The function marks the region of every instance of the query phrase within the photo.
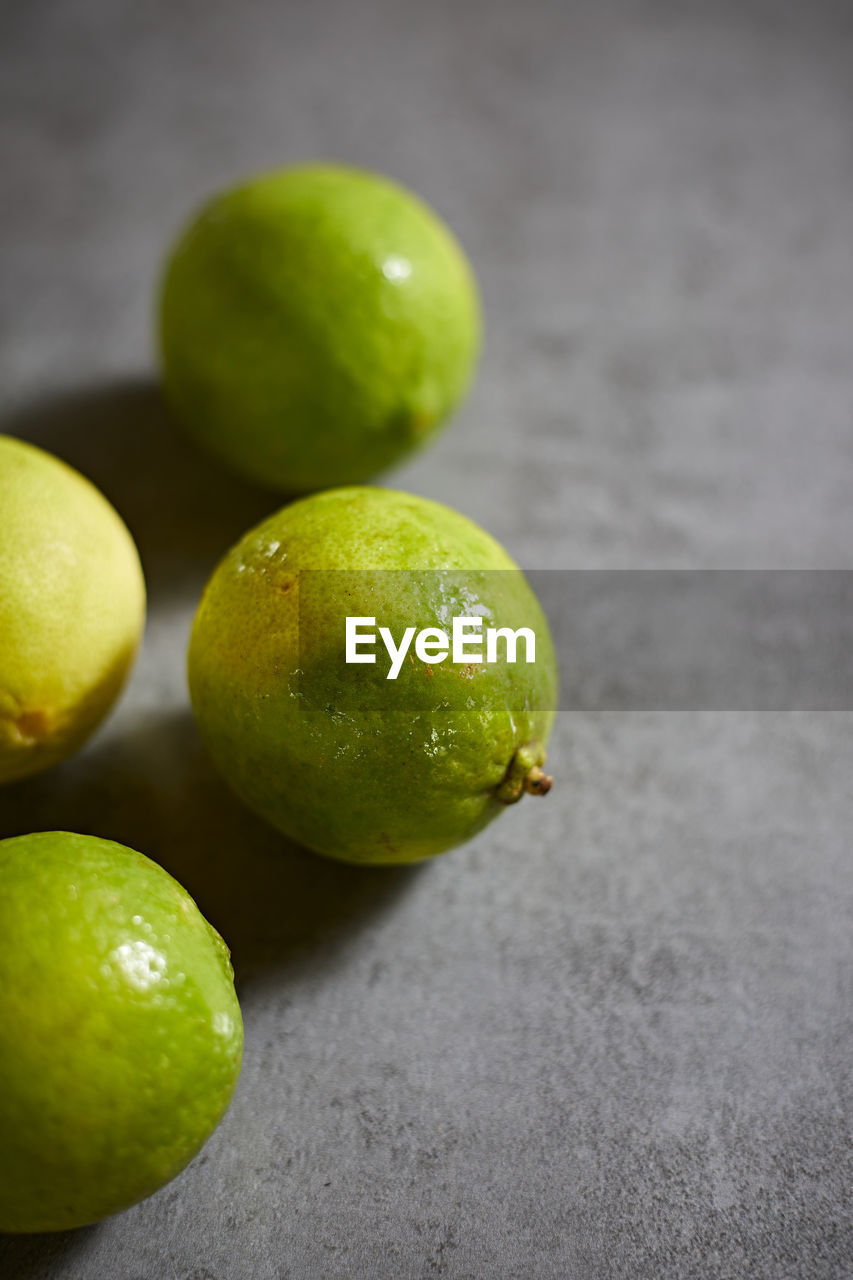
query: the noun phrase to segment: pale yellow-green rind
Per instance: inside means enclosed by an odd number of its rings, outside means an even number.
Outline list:
[[[230,1101],[240,1069],[243,1031],[227,948],[182,887],[159,866],[125,846],[88,836],[49,831],[0,841],[0,1232],[58,1231],[97,1221],[153,1193],[188,1163],[213,1131]]]
[[[315,164],[262,174],[213,198],[179,238],[168,259],[159,303],[159,336],[165,395],[176,416],[202,445],[250,480],[291,494],[369,479],[424,443],[462,402],[473,376],[481,341],[480,306],[474,276],[465,254],[444,222],[420,198],[383,176],[339,165]]]
[[[15,780],[53,766],[75,751],[103,719],[122,687],[136,653],[145,617],[145,587],[138,554],[130,533],[110,503],[87,479],[52,455],[22,441],[0,435],[0,783]]]
[[[321,853],[348,861],[378,863],[414,861],[435,855],[466,840],[505,809],[495,793],[519,747],[547,741],[557,697],[556,665],[547,623],[523,575],[499,544],[471,521],[438,503],[386,489],[354,488],[326,492],[287,507],[246,535],[221,563],[206,588],[193,627],[188,661],[192,706],[203,740],[223,776],[250,806],[292,838]],[[372,616],[399,636],[404,626],[447,626],[451,617],[479,611],[489,625],[534,628],[537,638],[537,663],[468,666],[406,662],[397,681],[386,680],[387,662],[355,667],[344,664],[344,616]]]

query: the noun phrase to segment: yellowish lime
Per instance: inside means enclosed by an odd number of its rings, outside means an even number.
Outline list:
[[[0,435],[0,784],[49,768],[75,751],[102,720],[121,690],[137,650],[145,615],[145,587],[139,559],[132,537],[111,504],[88,480],[53,456],[22,441]]]

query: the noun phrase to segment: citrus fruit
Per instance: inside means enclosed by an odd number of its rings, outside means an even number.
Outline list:
[[[0,435],[0,783],[17,779],[54,765],[77,749],[109,710],[125,681],[139,642],[145,614],[145,589],[139,558],[131,535],[110,503],[88,480],[53,456],[22,441]]]
[[[218,566],[204,592],[192,629],[188,666],[192,704],[202,738],[221,773],[248,804],[290,837],[323,854],[353,862],[390,863],[424,859],[468,839],[526,791],[542,793],[549,785],[541,767],[556,700],[557,668],[545,618],[521,571],[493,538],[465,517],[437,503],[407,494],[369,487],[353,487],[315,494],[279,511],[246,535]],[[535,662],[524,661],[519,641],[515,662],[502,642],[495,662],[473,641],[458,662],[451,652],[453,619],[480,619],[479,628],[533,631]],[[348,661],[347,626],[369,636],[352,647],[372,661]],[[448,634],[444,659],[435,631]]]
[[[179,238],[167,262],[160,299],[160,343],[165,395],[177,418],[221,460],[255,482],[292,493],[365,480],[424,442],[462,400],[471,379],[480,343],[480,311],[473,274],[464,253],[444,223],[421,200],[386,177],[327,163],[262,174],[211,199]]]
[[[0,841],[0,1231],[29,1232],[67,1229],[95,1221],[152,1194],[186,1165],[210,1135],[229,1103],[240,1070],[242,1026],[227,948],[182,887],[158,865],[131,849],[96,837],[59,832],[44,832]]]

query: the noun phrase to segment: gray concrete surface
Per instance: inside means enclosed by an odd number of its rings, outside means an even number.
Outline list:
[[[489,338],[476,393],[436,447],[390,477],[394,484],[450,502],[489,527],[526,567],[849,567],[853,528],[853,12],[847,3],[451,3],[131,3],[34,1],[1,11],[0,386],[3,428],[51,447],[99,481],[132,524],[149,574],[150,620],[140,663],[121,706],[76,762],[0,794],[0,836],[57,825],[118,838],[158,858],[186,883],[233,947],[248,1036],[244,1071],[231,1112],[201,1155],[170,1187],[116,1219],[72,1234],[0,1240],[0,1274],[13,1280],[348,1280],[352,1277],[475,1280],[839,1280],[853,1276],[851,1189],[851,867],[853,720],[850,714],[562,713],[551,752],[557,783],[547,802],[524,803],[467,847],[418,870],[359,873],[290,848],[226,796],[202,755],[186,705],[182,655],[195,600],[218,554],[272,502],[214,470],[170,429],[151,386],[150,299],[163,246],[198,198],[245,171],[320,155],[381,169],[419,189],[456,227],[482,279]]]

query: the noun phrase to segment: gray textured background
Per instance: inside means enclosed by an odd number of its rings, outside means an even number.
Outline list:
[[[853,11],[848,3],[394,3],[384,0],[295,3],[36,1],[1,7],[2,428],[49,446],[100,482],[137,534],[150,584],[150,620],[141,659],[122,705],[77,761],[0,795],[0,836],[56,825],[116,837],[158,858],[185,882],[233,947],[247,1030],[245,1068],[231,1111],[201,1156],[167,1189],[122,1216],[80,1233],[0,1241],[3,1280],[266,1280],[367,1277],[590,1280],[698,1277],[824,1280],[853,1276],[851,1200],[851,872],[853,717],[844,714],[562,713],[553,739],[554,792],[542,803],[525,802],[467,847],[418,870],[360,872],[291,849],[225,795],[201,753],[186,706],[182,653],[197,593],[223,548],[274,503],[209,467],[164,422],[151,382],[150,299],[162,249],[199,197],[251,170],[322,155],[380,169],[415,187],[447,217],[470,252],[484,289],[489,337],[479,383],[464,413],[431,451],[393,475],[392,483],[454,504],[492,530],[525,567],[850,567],[853,508]]]

